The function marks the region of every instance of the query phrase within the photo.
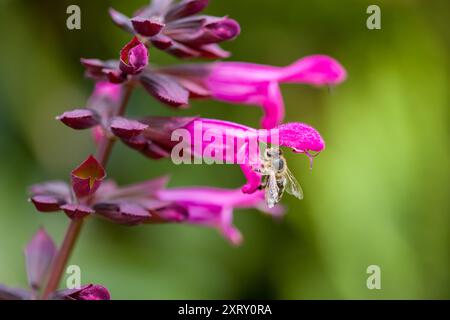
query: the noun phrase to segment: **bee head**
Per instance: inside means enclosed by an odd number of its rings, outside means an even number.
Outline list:
[[[274,158],[272,161],[272,167],[276,170],[282,173],[285,168],[285,163],[283,159],[281,158]]]
[[[278,148],[267,148],[265,151],[265,155],[267,159],[277,158],[281,156],[282,154],[282,150]]]

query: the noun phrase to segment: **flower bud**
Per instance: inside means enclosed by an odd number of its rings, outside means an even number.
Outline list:
[[[157,35],[161,30],[164,26],[164,23],[162,23],[161,19],[154,18],[146,19],[148,18],[136,17],[132,19],[131,18],[131,22],[135,31],[139,34],[146,37],[151,37]]]
[[[73,219],[77,219],[82,218],[95,212],[94,211],[94,210],[88,206],[76,204],[68,204],[61,206],[61,208],[69,218]]]
[[[101,181],[105,178],[106,174],[105,170],[97,160],[91,155],[85,160],[82,164],[72,171],[71,177],[72,183],[72,187],[77,197],[80,198],[88,196],[93,194],[100,187]]]
[[[88,109],[77,109],[65,112],[61,115],[56,117],[56,119],[62,122],[69,127],[78,130],[91,128],[99,124],[99,120],[98,116],[94,110]]]
[[[32,197],[31,196],[30,200],[34,205],[36,209],[37,210],[41,212],[53,212],[58,211],[60,210],[60,206],[65,204],[65,201],[62,199],[52,195],[37,195]]]
[[[134,75],[139,73],[147,66],[148,62],[148,51],[145,45],[139,41],[137,37],[135,37],[120,51],[120,69],[123,73]]]
[[[39,289],[56,254],[57,249],[53,241],[44,229],[41,228],[35,235],[31,241],[28,244],[24,251],[25,255],[28,280],[29,286],[35,290]]]

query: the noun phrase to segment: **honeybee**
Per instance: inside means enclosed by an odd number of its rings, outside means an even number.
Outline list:
[[[303,199],[303,191],[299,184],[287,166],[286,160],[282,154],[282,150],[276,147],[267,147],[262,152],[260,167],[254,170],[262,174],[262,182],[259,188],[260,190],[265,189],[265,199],[269,208],[273,207],[280,201],[282,196],[285,191],[299,199]]]

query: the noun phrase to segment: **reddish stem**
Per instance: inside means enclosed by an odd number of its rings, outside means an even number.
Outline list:
[[[42,298],[47,299],[50,295],[53,292],[58,288],[63,272],[72,252],[81,230],[84,219],[72,219],[66,231],[63,242],[53,263],[48,281],[43,293]],[[115,140],[116,139],[106,136],[100,143],[97,149],[97,159],[102,166],[106,168]],[[125,85],[125,90],[123,94],[119,108],[116,114],[118,117],[125,113],[133,88],[132,82]]]

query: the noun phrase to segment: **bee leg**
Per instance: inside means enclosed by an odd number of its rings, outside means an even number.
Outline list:
[[[258,187],[258,190],[262,190],[266,188],[268,179],[267,180],[267,176],[263,176],[262,178],[262,182],[261,183]]]

